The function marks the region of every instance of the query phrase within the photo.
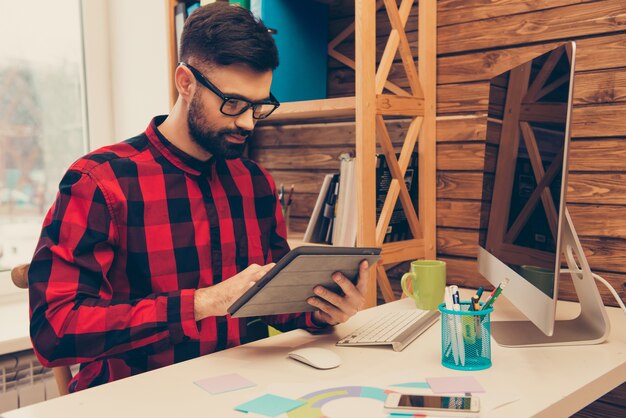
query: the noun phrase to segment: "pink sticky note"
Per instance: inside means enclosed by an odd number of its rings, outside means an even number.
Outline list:
[[[426,380],[433,392],[437,394],[444,393],[481,393],[485,391],[478,381],[473,377],[469,376],[467,377],[443,377],[427,378]]]
[[[212,394],[217,394],[255,386],[256,384],[241,376],[235,373],[212,377],[193,382],[198,386]]]

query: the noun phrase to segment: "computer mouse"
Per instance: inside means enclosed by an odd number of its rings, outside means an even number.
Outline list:
[[[328,349],[313,347],[306,348],[298,349],[288,353],[289,357],[318,369],[329,369],[337,367],[341,364],[341,358],[334,352]]]

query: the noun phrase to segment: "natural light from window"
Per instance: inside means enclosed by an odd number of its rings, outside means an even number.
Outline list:
[[[70,164],[88,149],[85,103],[84,72],[80,0],[30,0],[26,2],[11,0],[0,0],[0,104],[0,270],[6,270],[18,264],[30,261],[39,235],[43,218],[54,200],[61,177]]]

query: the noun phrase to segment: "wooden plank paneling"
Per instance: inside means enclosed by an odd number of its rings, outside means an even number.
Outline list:
[[[437,244],[438,252],[441,254],[473,258],[477,257],[479,237],[480,232],[478,230],[458,229],[439,227],[437,230]]]
[[[308,148],[305,150],[299,148],[276,148],[272,149],[262,148],[256,149],[254,153],[253,159],[268,170],[287,169],[301,169],[305,167],[316,170],[339,170],[339,155],[347,150],[343,147]]]
[[[437,92],[437,97],[439,114],[454,113],[483,112],[487,111],[489,91],[489,84],[486,80],[480,82],[459,84],[439,85]]]
[[[485,141],[487,123],[486,114],[470,114],[472,115],[450,116],[438,116],[437,121],[437,142],[466,141]]]
[[[593,205],[569,204],[568,208],[579,236],[594,236],[599,237],[626,238],[626,219],[624,207],[620,206],[607,206]]]
[[[573,137],[597,137],[620,136],[626,135],[626,126],[624,122],[624,117],[626,110],[626,104],[616,104],[612,105],[574,107],[572,115],[572,124],[571,131]]]
[[[575,79],[575,87],[574,104],[596,104],[626,102],[626,69],[616,69],[611,71],[595,71],[576,74]]]
[[[571,144],[569,168],[572,171],[600,171],[604,172],[621,171],[626,171],[626,139],[600,139],[596,140],[574,140]],[[485,147],[483,143],[469,143],[460,142],[456,143],[439,143],[437,150],[437,166],[438,170],[482,171],[483,167]],[[597,158],[589,158],[590,154]]]
[[[626,205],[626,174],[620,173],[585,173],[575,172],[569,174],[568,181],[567,202],[572,203],[582,203],[616,205]],[[483,190],[483,174],[479,172],[463,172],[439,171],[437,177],[437,189],[439,198],[451,199],[480,200]],[[489,191],[493,185],[492,180],[486,183]]]
[[[492,18],[497,17],[543,10],[568,5],[588,2],[591,0],[538,0],[530,1],[508,0],[494,0],[490,1],[480,0],[438,0],[438,25],[443,26]]]
[[[282,183],[287,187],[293,184],[294,186],[294,198],[298,196],[300,193],[317,195],[319,191],[325,174],[334,172],[333,170],[325,171],[294,171],[280,170],[272,170],[272,175],[277,185]]]
[[[437,170],[458,170],[469,171],[471,170],[482,171],[484,163],[484,156],[485,148],[484,143],[440,143],[437,147]]]
[[[438,80],[440,84],[447,84],[487,80],[560,45],[562,41],[534,45],[476,52],[438,58]],[[626,67],[626,33],[618,33],[606,36],[581,39],[577,39],[576,72],[611,69]]]
[[[569,204],[568,209],[571,215],[577,232],[579,236],[614,238],[626,239],[626,222],[624,222],[624,210],[622,206],[591,205],[577,204]],[[486,225],[480,225],[481,201],[442,200],[437,201],[437,226],[477,229],[486,227]]]
[[[534,12],[476,21],[442,27],[438,31],[438,53],[443,54],[501,47],[526,43],[538,42],[601,34],[607,34],[624,30],[626,22],[626,9],[622,0],[606,0],[606,1],[586,3]]]
[[[573,173],[569,175],[568,182],[567,201],[570,203],[589,203],[619,205],[626,205],[626,174],[610,173],[596,173],[592,174],[584,173]]]
[[[487,289],[492,289],[493,287],[489,282],[478,273],[478,271],[476,259],[468,258],[462,258],[443,256],[439,256],[438,259],[446,262],[447,282],[456,284],[461,287],[476,288],[483,286]]]
[[[443,256],[438,258],[446,262],[448,283],[457,283],[460,286],[475,288],[483,286],[487,289],[493,288],[486,279],[485,279],[478,273],[477,262],[475,259],[450,257]],[[619,296],[624,300],[626,297],[626,284],[622,275],[598,270],[595,272],[607,280],[617,291]],[[573,284],[570,277],[563,275],[563,279],[560,283],[559,294],[559,298],[565,300],[577,300]],[[614,305],[615,301],[612,294],[603,286],[599,284],[598,289],[603,300],[606,305]]]
[[[607,271],[626,273],[626,239],[610,239],[595,237],[581,237],[580,241],[590,265]]]
[[[254,136],[251,142],[251,155],[255,153],[258,148],[311,146],[335,146],[339,144],[353,148],[354,142],[355,122],[329,123],[313,124],[279,125],[269,125],[260,126],[255,129]],[[478,114],[452,115],[442,115],[437,117],[437,142],[484,141],[487,123],[485,113]],[[406,134],[409,124],[409,120],[403,119],[386,120],[387,130],[393,143],[399,145]]]
[[[461,172],[439,171],[437,177],[437,194],[439,198],[450,199],[480,200],[483,190],[483,176],[482,172]],[[492,180],[487,183],[489,192],[494,185]]]
[[[573,171],[589,171],[616,172],[626,170],[626,138],[614,138],[606,139],[587,140],[574,140],[571,145],[569,169]],[[621,122],[616,129],[620,130],[622,135],[626,134],[626,122]],[[600,135],[611,128],[606,128],[599,131]]]
[[[437,223],[438,227],[451,227],[469,229],[485,228],[487,225],[480,225],[481,219],[480,213],[482,209],[480,201],[466,201],[444,200],[437,200]]]

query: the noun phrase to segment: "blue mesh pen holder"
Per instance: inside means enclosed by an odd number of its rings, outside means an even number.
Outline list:
[[[474,311],[470,309],[470,302],[461,302],[459,311],[446,309],[443,303],[438,306],[441,313],[442,341],[442,365],[449,368],[459,370],[481,370],[492,366],[491,357],[490,313],[493,311],[493,307],[483,310]]]

